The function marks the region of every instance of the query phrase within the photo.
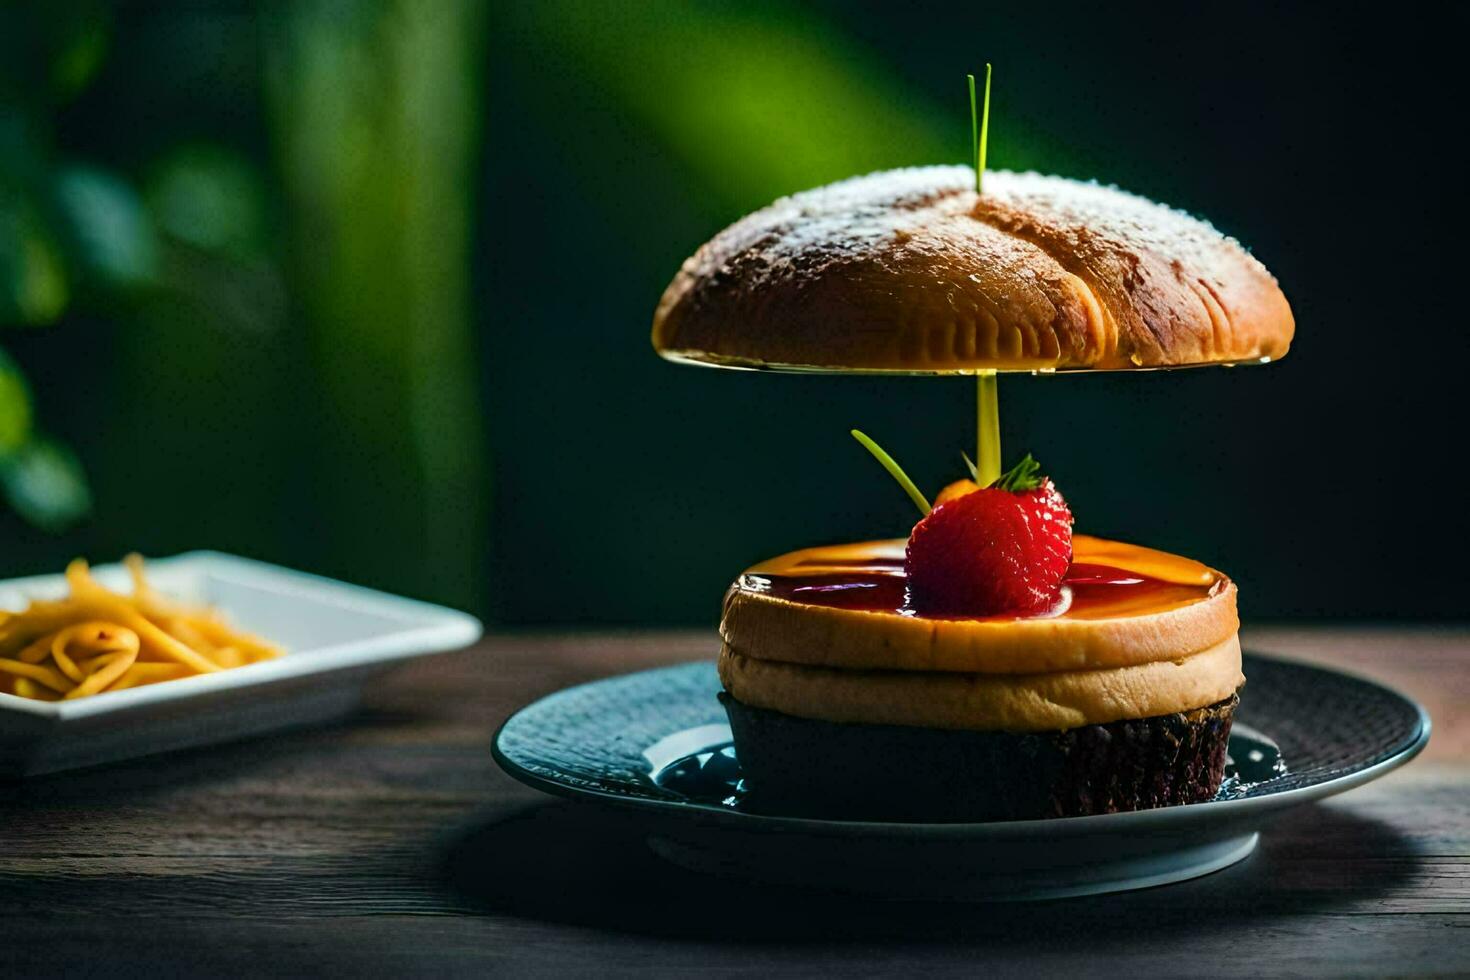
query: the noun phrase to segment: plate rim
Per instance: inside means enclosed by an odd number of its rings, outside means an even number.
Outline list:
[[[1145,831],[1166,825],[1175,830],[1192,821],[1226,825],[1241,817],[1264,817],[1295,806],[1336,795],[1379,778],[1413,760],[1429,742],[1433,721],[1422,704],[1393,687],[1358,673],[1283,656],[1247,650],[1252,657],[1352,679],[1380,690],[1414,708],[1418,727],[1410,743],[1387,758],[1355,772],[1268,795],[1084,816],[977,822],[940,822],[847,820],[752,813],[693,801],[630,796],[590,787],[580,787],[548,778],[513,761],[500,747],[505,730],[525,713],[556,698],[609,681],[712,663],[705,658],[604,677],[559,689],[517,709],[498,726],[491,741],[491,755],[502,771],[523,784],[559,797],[602,803],[664,817],[678,816],[753,830],[773,830],[855,836],[904,834],[940,838],[970,839],[980,835],[995,838],[1105,833],[1120,829]]]

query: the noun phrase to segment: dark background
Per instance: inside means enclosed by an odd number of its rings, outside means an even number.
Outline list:
[[[989,165],[1099,179],[1197,213],[1243,241],[1281,280],[1299,324],[1291,356],[1265,368],[1001,380],[1005,458],[1032,450],[1066,493],[1082,530],[1180,551],[1226,570],[1241,583],[1245,618],[1464,618],[1463,385],[1463,18],[1407,5],[1042,5],[818,3],[307,3],[67,6],[56,16],[6,11],[7,106],[0,122],[12,236],[52,238],[69,299],[0,337],[28,380],[37,425],[73,450],[90,483],[91,515],[79,520],[0,518],[0,574],[56,570],[67,557],[218,547],[453,603],[506,623],[713,623],[727,581],[751,561],[808,543],[907,533],[911,506],[845,433],[865,427],[929,490],[960,475],[957,451],[973,443],[973,388],[961,380],[812,377],[695,370],[659,362],[647,341],[653,305],[682,258],[727,223],[782,194],[875,168],[966,159],[970,135],[964,73],[995,63]],[[85,233],[103,195],[55,183],[78,166],[133,202],[144,271],[130,279],[87,250],[127,221]],[[103,39],[94,69],[73,75],[88,31]],[[23,506],[38,484],[15,478],[7,492]]]

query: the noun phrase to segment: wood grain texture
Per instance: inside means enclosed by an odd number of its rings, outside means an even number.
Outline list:
[[[489,737],[510,710],[568,683],[716,654],[713,634],[543,634],[496,637],[469,651],[416,664],[380,682],[361,716],[342,726],[45,778],[1,789],[0,975],[163,973],[169,975],[260,973],[369,976],[672,972],[833,972],[857,976],[916,971],[996,975],[1464,975],[1470,965],[1470,629],[1246,629],[1246,646],[1344,667],[1394,684],[1429,705],[1436,731],[1422,758],[1378,783],[1280,818],[1248,861],[1204,879],[1145,892],[1028,906],[902,905],[778,892],[696,876],[664,865],[647,852],[632,818],[546,798],[505,778],[489,759]]]

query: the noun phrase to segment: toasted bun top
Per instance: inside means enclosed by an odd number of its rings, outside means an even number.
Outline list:
[[[1272,275],[1240,245],[1197,218],[1111,187],[1034,173],[986,172],[983,197],[974,194],[972,169],[950,165],[879,172],[786,197],[728,227],[687,260],[663,296],[654,318],[653,345],[667,358],[725,366],[897,373],[971,373],[982,370],[1127,369],[1260,361],[1283,357],[1295,332],[1291,309]]]

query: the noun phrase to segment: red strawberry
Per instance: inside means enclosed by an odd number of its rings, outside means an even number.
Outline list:
[[[934,509],[915,526],[907,546],[906,563],[911,607],[922,613],[981,616],[1009,613],[1025,614],[1043,611],[1058,598],[1058,588],[1072,560],[1072,516],[1064,500],[1050,480],[1039,475],[1039,465],[1029,456],[989,487],[950,499]]]

